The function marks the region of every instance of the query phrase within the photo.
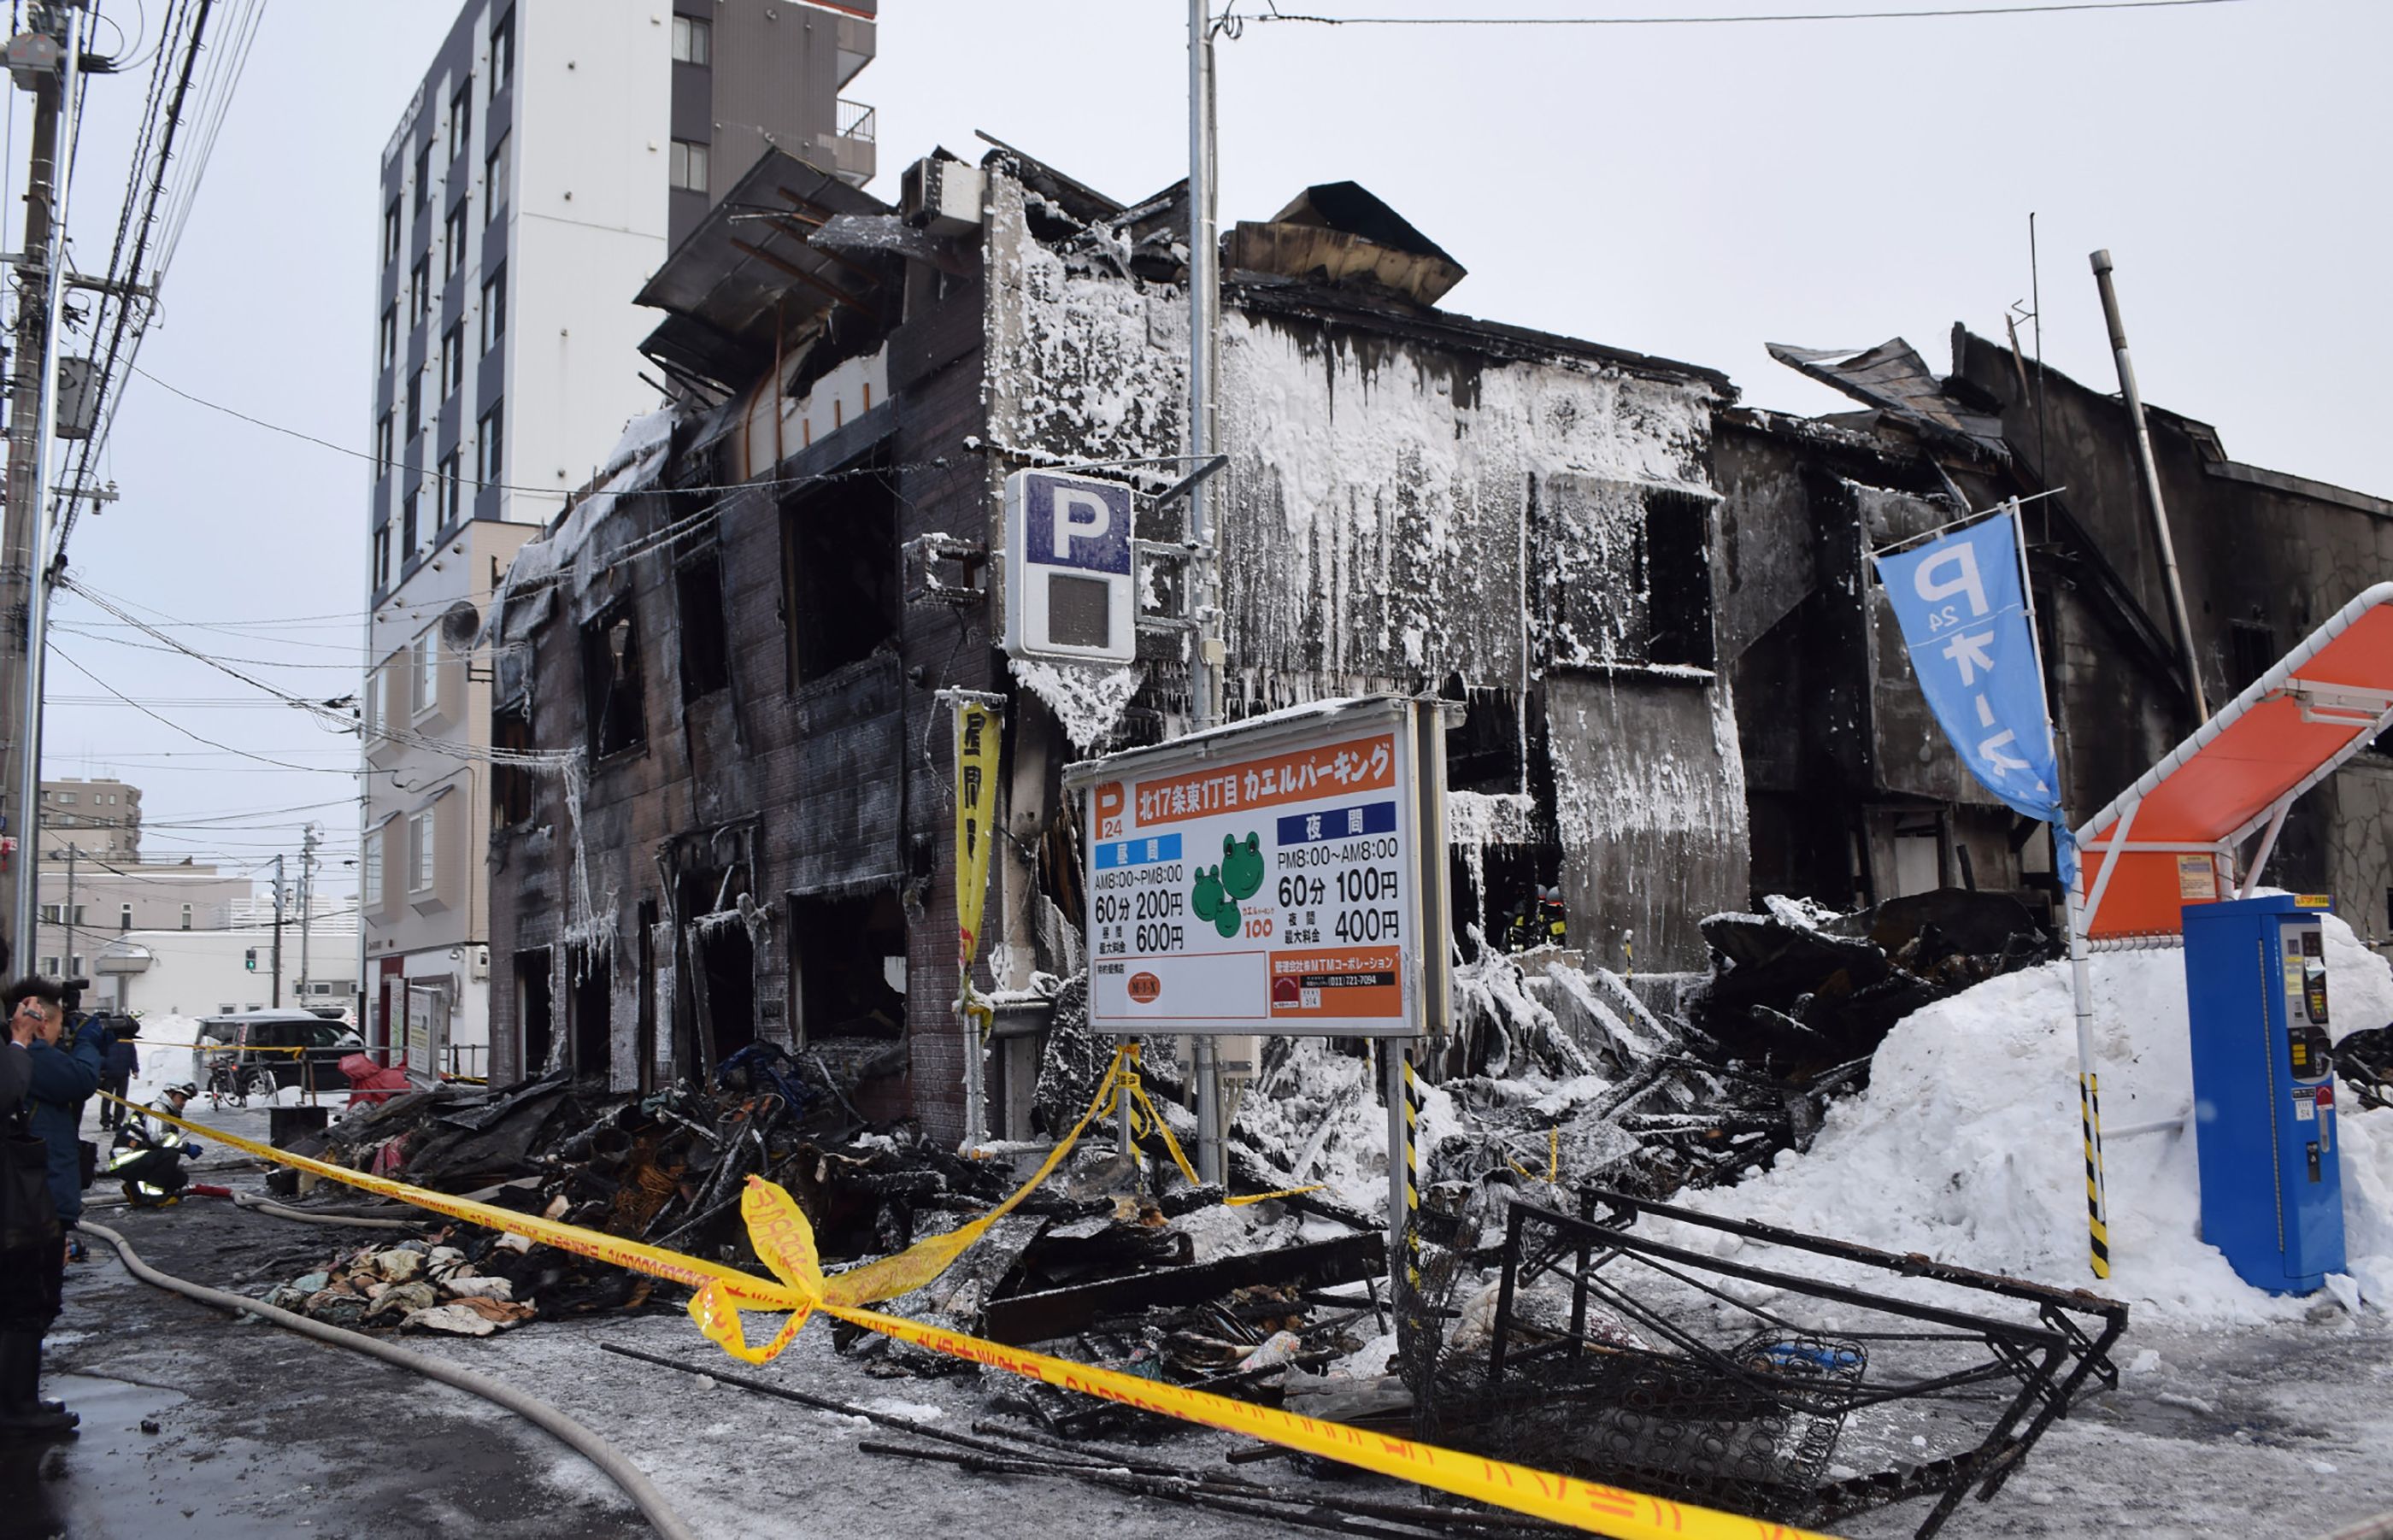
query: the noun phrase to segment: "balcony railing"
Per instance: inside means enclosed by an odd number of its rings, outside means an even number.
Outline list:
[[[876,136],[876,107],[842,98],[837,101],[838,116],[837,133],[840,137],[861,143],[874,143]]]

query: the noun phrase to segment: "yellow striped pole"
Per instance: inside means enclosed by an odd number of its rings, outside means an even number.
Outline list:
[[[2088,1207],[2090,1265],[2097,1279],[2107,1279],[2112,1275],[2099,1110],[2099,1077],[2094,1068],[2093,1011],[2086,932],[2086,920],[2072,884],[2065,914],[2071,959],[2081,1100],[2081,1124]]]

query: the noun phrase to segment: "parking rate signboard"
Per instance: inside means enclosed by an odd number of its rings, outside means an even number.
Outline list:
[[[1074,768],[1070,783],[1085,793],[1091,1023],[1098,1030],[1128,1035],[1206,1032],[1353,1036],[1419,1036],[1429,991],[1443,986],[1442,952],[1424,989],[1422,939],[1444,929],[1443,859],[1426,878],[1419,853],[1443,846],[1443,819],[1432,798],[1425,816],[1421,781],[1443,781],[1439,734],[1419,732],[1419,705],[1398,698],[1378,698],[1287,715]]]

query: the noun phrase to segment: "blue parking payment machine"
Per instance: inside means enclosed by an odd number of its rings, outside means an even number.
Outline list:
[[[2239,1277],[2277,1293],[2310,1293],[2345,1264],[2341,1185],[2335,1143],[2328,996],[2321,921],[2326,899],[2287,894],[2185,907],[2182,913],[2203,1240],[2220,1248]]]

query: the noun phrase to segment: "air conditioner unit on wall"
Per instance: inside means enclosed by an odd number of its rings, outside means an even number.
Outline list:
[[[977,165],[936,154],[918,161],[906,168],[901,176],[900,213],[907,222],[937,236],[958,236],[979,227],[983,196],[983,173]]]

